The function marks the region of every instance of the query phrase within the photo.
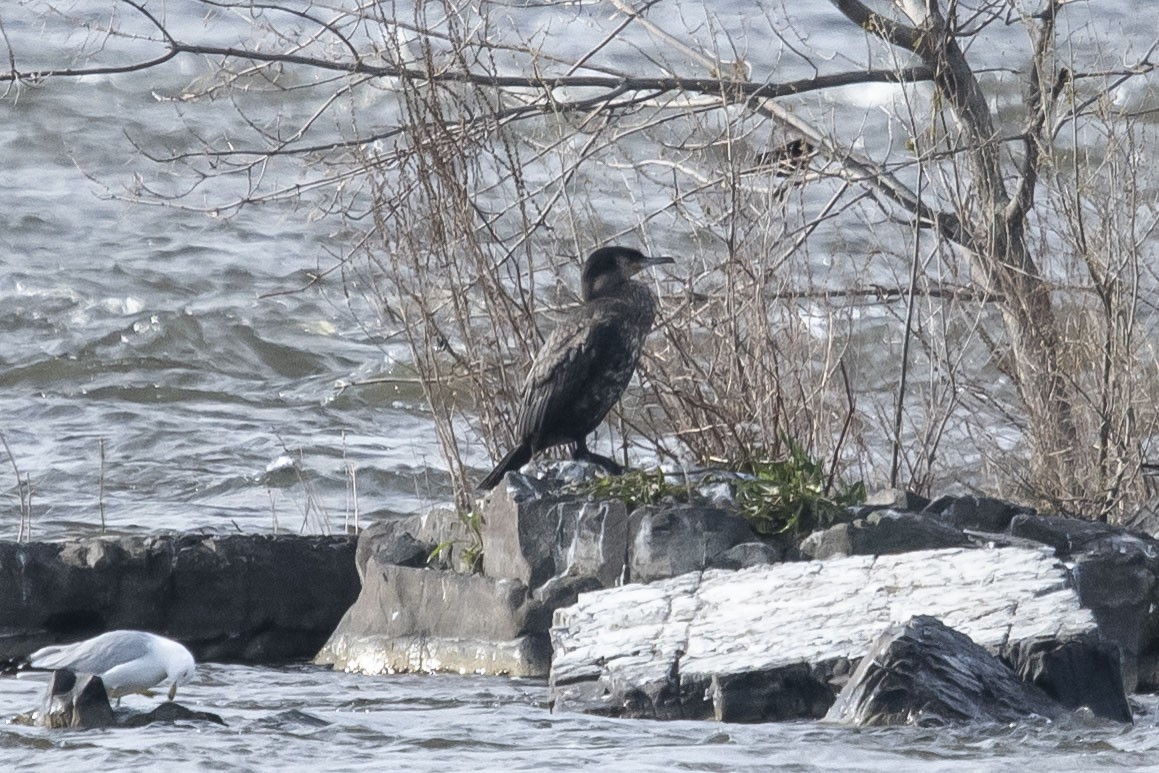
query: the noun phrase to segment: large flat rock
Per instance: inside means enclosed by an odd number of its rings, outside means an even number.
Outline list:
[[[755,567],[735,572],[715,570],[691,573],[649,585],[633,585],[581,594],[576,605],[556,611],[551,632],[554,654],[550,677],[552,698],[557,709],[662,718],[761,719],[760,712],[752,707],[751,685],[761,685],[775,717],[823,715],[833,697],[819,700],[820,688],[829,688],[835,669],[861,658],[886,626],[919,615],[932,615],[996,654],[1006,654],[1014,643],[1098,635],[1094,615],[1081,607],[1065,568],[1049,549],[1007,548],[990,550],[957,548],[874,557],[866,556]]]

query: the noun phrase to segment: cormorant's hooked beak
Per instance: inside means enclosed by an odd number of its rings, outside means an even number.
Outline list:
[[[656,265],[673,264],[676,262],[674,258],[666,256],[645,256],[643,259],[635,263],[633,267],[635,273]]]

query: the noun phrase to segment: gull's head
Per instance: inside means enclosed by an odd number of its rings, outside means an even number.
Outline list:
[[[167,697],[170,701],[174,700],[178,686],[192,681],[196,676],[196,664],[192,655],[184,646],[174,643],[176,645],[169,654],[169,658],[166,681],[170,683]]]

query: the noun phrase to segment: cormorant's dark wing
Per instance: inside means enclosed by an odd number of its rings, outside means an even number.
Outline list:
[[[532,440],[536,448],[540,449],[582,437],[594,429],[617,400],[630,380],[636,364],[643,336],[637,334],[632,325],[625,326],[625,317],[621,309],[588,307],[584,313],[562,324],[551,333],[536,358],[524,384],[517,430],[519,438]]]

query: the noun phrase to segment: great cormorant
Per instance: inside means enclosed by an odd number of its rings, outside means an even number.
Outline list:
[[[653,326],[656,302],[648,287],[629,278],[647,267],[674,262],[670,257],[648,257],[634,249],[614,246],[597,249],[587,258],[581,275],[583,304],[576,314],[553,330],[535,358],[522,389],[515,434],[518,443],[479,484],[480,489],[492,489],[508,471],[519,469],[541,450],[567,443],[574,444],[573,458],[596,463],[614,475],[623,471],[613,460],[587,450],[586,438],[599,424],[619,398],[634,373],[645,338]]]

